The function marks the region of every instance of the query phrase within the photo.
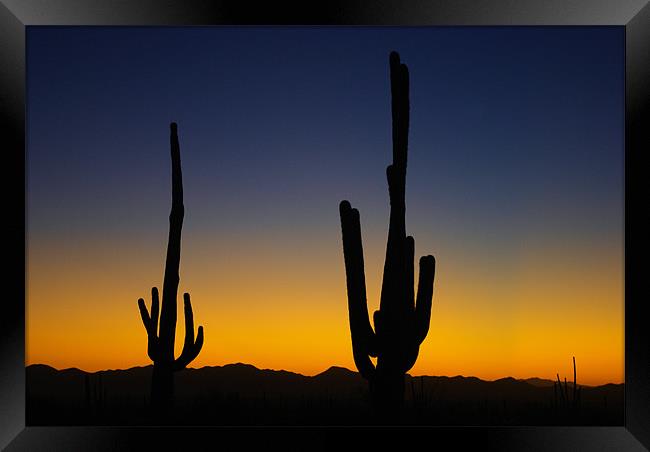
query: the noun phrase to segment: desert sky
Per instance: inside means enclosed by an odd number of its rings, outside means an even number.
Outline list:
[[[244,363],[314,375],[334,365],[355,369],[351,349],[338,203],[345,198],[361,211],[369,310],[378,309],[389,209],[385,169],[392,157],[388,54],[396,49],[410,69],[411,116],[407,181],[407,232],[415,237],[416,255],[433,254],[437,262],[430,329],[411,375],[472,375],[485,379],[572,376],[572,356],[576,356],[579,383],[592,385],[624,381],[624,33],[622,27],[445,27],[441,28],[215,27],[27,27],[27,339],[26,362],[91,371],[147,365],[146,336],[136,302],[142,296],[149,306],[151,286],[162,286],[171,196],[169,122],[179,123],[185,205],[179,291],[191,293],[196,325],[205,327],[205,346],[191,367]],[[181,301],[176,344],[180,354],[184,329]]]

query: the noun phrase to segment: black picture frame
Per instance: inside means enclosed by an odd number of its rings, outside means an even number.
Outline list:
[[[2,198],[4,242],[11,244],[9,262],[3,273],[4,283],[11,289],[2,301],[0,315],[0,447],[12,450],[134,450],[146,445],[146,450],[215,449],[227,441],[237,441],[239,448],[270,446],[306,450],[339,446],[342,434],[354,434],[369,448],[387,435],[395,435],[415,447],[421,443],[433,449],[447,442],[455,450],[610,450],[614,451],[650,449],[650,319],[641,287],[645,251],[643,232],[647,230],[648,218],[643,209],[633,198],[644,186],[642,158],[649,143],[648,105],[650,98],[650,6],[646,0],[620,0],[609,2],[594,0],[549,1],[467,0],[413,1],[385,0],[369,2],[337,0],[306,2],[291,6],[268,2],[184,0],[0,0],[0,110],[2,114],[3,189],[11,195]],[[26,229],[25,126],[25,27],[35,25],[263,25],[380,25],[415,26],[453,25],[604,25],[625,27],[626,76],[625,145],[625,425],[620,427],[482,427],[354,428],[126,427],[25,427],[25,290],[27,233]]]

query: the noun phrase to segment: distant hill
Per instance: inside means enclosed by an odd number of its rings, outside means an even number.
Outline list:
[[[297,424],[304,425],[364,425],[371,423],[368,384],[358,373],[342,367],[332,367],[315,376],[306,376],[292,372],[260,369],[248,364],[239,363],[226,365],[183,370],[175,375],[176,406],[174,424],[257,425]],[[580,413],[568,412],[554,393],[553,381],[534,378],[519,380],[510,377],[487,382],[476,377],[412,376],[406,375],[405,422],[419,424],[448,425],[559,425],[569,423],[596,425],[623,425],[623,385],[607,385],[596,387],[582,387]],[[29,365],[27,369],[27,425],[84,425],[89,424],[144,425],[152,422],[148,406],[152,366],[89,373],[76,369],[57,370],[45,365]]]
[[[522,380],[524,381],[531,385],[538,387],[553,387],[555,382],[552,380],[536,378],[530,378]]]

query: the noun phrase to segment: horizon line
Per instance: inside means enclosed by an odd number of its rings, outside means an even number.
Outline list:
[[[359,374],[359,372],[343,366],[333,365],[322,371],[313,375],[306,375],[299,372],[283,369],[261,368],[249,363],[237,362],[220,365],[207,365],[199,367],[187,367],[183,370],[199,370],[207,368],[212,368],[241,365],[248,366],[260,371],[287,372],[308,378],[312,378],[321,375],[334,368],[342,369],[352,373]],[[408,371],[405,375],[415,378],[423,377],[440,378],[458,378],[475,379],[486,382],[495,382],[507,379],[513,379],[517,381],[525,381],[536,379],[555,383],[555,380],[536,376],[524,378],[517,378],[510,375],[492,380],[489,380],[470,375],[467,376],[459,374],[451,376],[449,375],[411,375]],[[26,364],[25,368],[33,366],[45,366],[53,369],[59,372],[72,370],[76,370],[88,374],[94,374],[104,372],[127,371],[140,368],[153,367],[153,363],[145,365],[129,367],[130,368],[117,368],[105,369],[94,371],[87,371],[77,367],[58,368],[49,364],[41,363],[33,363],[31,364]],[[592,388],[609,385],[625,385],[625,381],[617,383],[613,382],[609,382],[597,385],[590,385],[575,383],[579,386]],[[567,384],[572,384],[573,382],[567,380]]]

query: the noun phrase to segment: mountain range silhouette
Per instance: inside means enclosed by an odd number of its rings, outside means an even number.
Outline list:
[[[259,369],[249,364],[238,363],[226,365],[182,370],[175,375],[178,382],[173,416],[167,422],[177,425],[367,425],[370,421],[371,404],[367,381],[357,372],[334,366],[315,376],[307,376],[283,370]],[[405,380],[405,423],[434,425],[623,425],[624,385],[582,386],[581,413],[567,413],[553,403],[553,381],[539,378],[517,379],[510,377],[489,381],[469,376],[407,376]],[[121,370],[106,370],[90,373],[74,368],[58,370],[46,365],[27,365],[27,425],[152,425],[149,402],[152,365]]]

